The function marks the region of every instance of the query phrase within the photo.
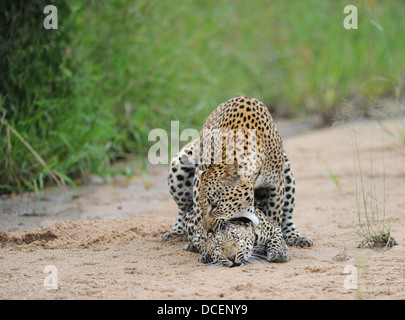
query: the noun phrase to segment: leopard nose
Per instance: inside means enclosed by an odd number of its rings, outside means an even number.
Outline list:
[[[232,264],[230,267],[232,268],[233,267],[239,266],[243,263],[236,261],[235,262],[236,255],[233,255],[227,258],[232,262]]]
[[[233,261],[233,265],[232,263],[231,268],[234,267],[240,266],[242,263]]]

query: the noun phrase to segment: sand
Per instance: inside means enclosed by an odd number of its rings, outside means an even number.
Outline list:
[[[315,241],[312,248],[289,247],[291,261],[280,264],[256,261],[235,268],[217,267],[202,264],[197,261],[198,254],[183,251],[184,239],[161,240],[161,235],[170,229],[176,217],[176,206],[169,194],[166,182],[167,166],[151,167],[149,191],[139,176],[127,182],[124,177],[117,176],[108,184],[101,184],[96,178],[91,185],[81,187],[80,191],[70,190],[64,193],[56,188],[45,190],[40,201],[31,195],[4,197],[0,203],[0,299],[270,299],[405,299],[405,214],[405,147],[393,137],[384,134],[381,142],[380,127],[372,123],[357,123],[355,131],[342,127],[323,129],[284,139],[285,148],[290,158],[297,185],[297,196],[294,220],[301,233]],[[385,203],[386,217],[396,219],[392,225],[392,235],[399,244],[389,249],[377,249],[358,248],[360,239],[353,233],[358,222],[352,139],[354,131],[359,139],[359,151],[366,191],[370,189],[369,176],[372,158],[376,194],[382,205],[384,198],[383,180],[385,175]],[[395,129],[396,120],[385,124]]]

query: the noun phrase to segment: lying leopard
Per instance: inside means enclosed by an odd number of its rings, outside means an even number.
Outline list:
[[[256,214],[259,220],[259,224],[254,228],[252,222],[244,222],[243,220],[225,221],[217,232],[209,234],[204,252],[199,257],[199,262],[218,264],[230,267],[238,266],[249,260],[253,255],[264,256],[269,262],[286,262],[290,260],[290,255],[284,251],[287,249],[284,243],[281,229],[275,225],[265,216],[261,210],[257,209]]]
[[[238,96],[219,105],[211,114],[203,125],[198,139],[186,145],[171,161],[168,179],[170,192],[178,207],[178,214],[174,225],[170,231],[163,235],[163,239],[177,236],[188,237],[190,247],[204,254],[207,234],[216,232],[223,222],[238,219],[249,219],[256,228],[260,221],[256,215],[257,207],[277,226],[281,228],[283,237],[287,245],[313,246],[312,240],[301,236],[293,221],[293,211],[295,203],[295,181],[290,168],[290,163],[283,147],[281,137],[266,106],[258,99]],[[193,219],[186,219],[187,213],[195,215]]]

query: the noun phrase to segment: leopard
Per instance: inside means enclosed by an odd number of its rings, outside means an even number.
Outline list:
[[[197,260],[205,264],[218,265],[229,267],[241,266],[253,256],[254,251],[255,235],[253,229],[253,225],[250,221],[246,222],[239,220],[235,223],[229,221],[224,221],[220,228],[215,232],[210,232],[207,236],[207,240],[204,244],[205,248]]]
[[[198,138],[185,145],[171,160],[168,175],[169,192],[178,206],[177,217],[171,230],[165,233],[161,238],[184,237],[188,240],[187,246],[200,253],[206,253],[207,234],[214,234],[224,222],[239,219],[248,219],[254,228],[260,224],[256,213],[259,208],[270,221],[280,228],[285,242],[287,246],[309,247],[313,246],[313,242],[310,238],[302,236],[293,221],[293,212],[295,205],[295,189],[296,185],[289,159],[284,149],[281,136],[267,106],[258,99],[245,96],[238,96],[221,103],[208,117],[201,128]]]
[[[223,222],[217,232],[209,234],[205,244],[206,248],[197,261],[207,264],[222,265],[228,267],[233,267],[242,265],[246,262],[251,261],[251,258],[263,257],[270,262],[288,262],[291,258],[287,252],[288,248],[284,242],[281,228],[277,226],[266,217],[261,210],[257,209],[256,214],[260,222],[255,228],[250,220],[230,220]]]

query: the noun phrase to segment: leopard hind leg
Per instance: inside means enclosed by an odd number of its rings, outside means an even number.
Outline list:
[[[173,158],[170,164],[168,178],[169,191],[172,197],[178,206],[178,213],[174,224],[171,230],[163,235],[162,238],[169,239],[173,237],[183,237],[186,235],[185,224],[184,220],[186,215],[193,207],[193,183],[195,170],[198,165],[197,161],[198,157],[197,151],[198,147],[198,142],[197,140],[188,144],[177,154]]]

